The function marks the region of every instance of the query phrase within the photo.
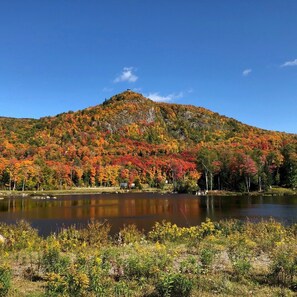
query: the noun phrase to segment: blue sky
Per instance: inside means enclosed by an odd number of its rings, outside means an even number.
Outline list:
[[[7,116],[36,118],[84,108],[102,103],[104,99],[129,88],[157,100],[202,106],[252,125],[268,129],[297,133],[297,0],[262,0],[258,1],[242,0],[162,0],[158,1],[138,0],[80,1],[76,0],[24,1],[2,0],[0,4],[0,116]]]

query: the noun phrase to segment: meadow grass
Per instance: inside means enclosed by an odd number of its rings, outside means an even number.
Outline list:
[[[208,219],[199,226],[181,227],[166,221],[156,223],[149,233],[145,234],[132,225],[124,227],[118,234],[111,236],[109,224],[93,221],[84,228],[80,229],[73,227],[60,230],[59,233],[43,238],[28,223],[21,221],[13,225],[0,224],[0,234],[5,237],[5,242],[0,243],[0,296],[20,297],[25,296],[37,297],[44,296],[145,296],[149,297],[214,296],[296,296],[297,288],[297,225],[285,226],[275,220],[263,221],[255,223],[232,220],[213,222]]]

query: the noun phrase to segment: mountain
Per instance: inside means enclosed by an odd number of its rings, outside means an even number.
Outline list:
[[[116,185],[121,182],[134,183],[140,187],[143,183],[161,187],[167,182],[172,183],[182,191],[196,189],[197,180],[202,188],[247,190],[266,187],[274,184],[293,186],[297,183],[297,135],[269,131],[246,125],[234,119],[223,116],[201,107],[154,102],[137,93],[128,90],[107,100],[102,104],[75,112],[66,112],[53,117],[46,117],[38,119],[24,119],[0,118],[0,187],[18,189],[43,189],[75,186]]]

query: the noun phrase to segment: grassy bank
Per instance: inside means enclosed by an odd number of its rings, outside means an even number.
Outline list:
[[[51,197],[66,195],[77,195],[84,194],[82,195],[93,194],[109,194],[134,193],[173,193],[173,185],[166,185],[163,189],[150,187],[148,185],[144,185],[142,189],[122,189],[118,186],[110,187],[101,187],[87,188],[83,187],[81,188],[77,187],[73,188],[58,190],[34,191],[10,191],[4,190],[0,191],[0,197],[4,198],[7,197],[38,197],[50,196]],[[293,195],[297,195],[297,190],[288,188],[276,187],[272,188],[262,192],[256,192],[258,191],[247,193],[240,192],[222,191],[218,191],[216,190],[207,192],[209,196],[248,196],[246,195],[255,196],[278,196]]]
[[[106,223],[92,222],[84,229],[69,228],[43,239],[26,222],[20,222],[13,226],[0,225],[0,232],[6,239],[0,241],[0,296],[36,296],[145,296],[149,297],[166,296],[287,296],[296,296],[297,286],[297,224],[286,227],[272,220],[255,223],[231,220],[214,223],[208,220],[199,226],[187,228],[181,228],[168,222],[157,223],[148,234],[144,234],[132,226],[125,227],[114,237],[109,236],[110,226]]]
[[[55,190],[33,191],[12,191],[4,190],[0,191],[0,197],[20,197],[49,196],[54,197],[52,196],[72,195],[76,195],[85,194],[83,195],[92,194],[116,194],[132,192],[133,193],[171,193],[173,189],[170,185],[162,189],[149,187],[150,186],[145,186],[141,189],[122,189],[118,186],[114,186],[112,187],[95,187],[91,188],[91,187],[85,188],[87,187],[80,187],[82,188],[76,187],[67,189]]]

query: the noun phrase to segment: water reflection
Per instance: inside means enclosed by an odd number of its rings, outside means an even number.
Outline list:
[[[233,218],[244,219],[248,217],[252,219],[257,219],[273,217],[277,219],[291,223],[297,221],[297,196],[273,197],[199,197],[188,195],[171,195],[149,194],[142,193],[140,194],[124,194],[90,195],[64,196],[54,200],[35,200],[30,198],[16,199],[5,199],[0,201],[0,221],[11,223],[20,219],[24,219],[32,223],[33,226],[38,228],[41,234],[48,234],[55,231],[63,225],[68,226],[74,224],[84,225],[91,219],[95,219],[102,220],[106,219],[111,223],[113,232],[117,231],[125,224],[135,224],[141,229],[148,230],[157,221],[168,220],[182,226],[189,226],[198,224],[205,220],[206,217],[216,220],[227,218]]]

